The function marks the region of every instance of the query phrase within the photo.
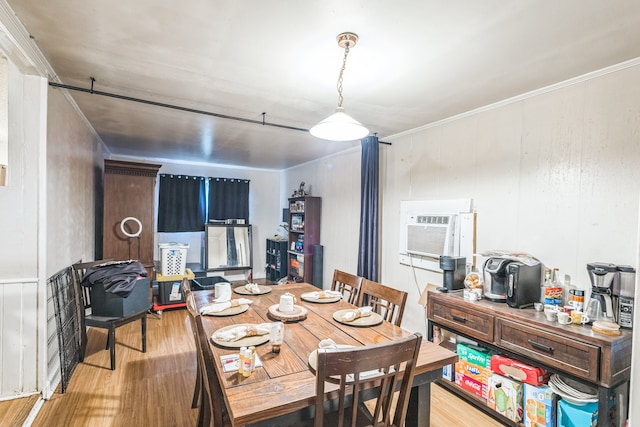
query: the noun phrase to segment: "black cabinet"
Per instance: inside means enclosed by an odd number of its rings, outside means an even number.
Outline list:
[[[266,279],[274,283],[287,276],[287,247],[288,243],[287,240],[266,239]]]

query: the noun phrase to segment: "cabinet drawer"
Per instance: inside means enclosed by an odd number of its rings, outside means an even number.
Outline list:
[[[547,332],[518,323],[514,323],[506,319],[496,318],[496,345],[503,348],[525,356],[579,377],[595,382],[599,379],[598,369],[600,357],[600,351],[599,347]]]
[[[493,342],[494,330],[494,317],[489,314],[446,302],[436,301],[430,300],[428,317],[433,321],[444,326],[448,326],[454,330],[480,340],[489,342]]]

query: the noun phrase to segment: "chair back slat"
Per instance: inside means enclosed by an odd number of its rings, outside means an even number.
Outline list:
[[[380,426],[403,426],[405,419],[408,402],[408,397],[414,374],[415,362],[417,358],[422,340],[421,334],[416,333],[408,337],[379,344],[347,349],[318,349],[317,356],[316,385],[316,403],[315,426],[320,427],[334,421],[333,416],[337,415],[337,427],[363,425],[363,419],[371,425]],[[337,414],[324,414],[325,382],[335,382],[339,377],[339,387],[338,396],[339,402]],[[368,414],[363,408],[360,393],[367,388],[374,391],[376,401],[373,414]],[[400,383],[395,412],[393,412],[394,395]],[[351,400],[351,408],[346,402]]]
[[[332,282],[331,290],[341,292],[345,301],[355,305],[358,298],[358,294],[362,279],[361,277],[335,269]]]
[[[398,290],[367,279],[363,279],[361,285],[357,305],[362,306],[367,305],[372,307],[374,311],[382,316],[385,320],[398,326],[401,325],[402,320],[408,293],[403,291]]]

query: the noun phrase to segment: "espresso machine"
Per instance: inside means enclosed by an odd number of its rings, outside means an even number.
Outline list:
[[[612,293],[614,285],[619,279],[619,272],[616,264],[595,262],[587,264],[587,270],[592,285],[591,294],[586,309],[586,313],[592,323],[594,321],[604,320],[614,322],[616,321],[614,311]]]
[[[618,265],[617,267],[619,274],[618,280],[614,281],[612,289],[614,310],[618,323],[621,327],[628,328],[633,328],[633,315],[635,291],[635,286],[636,272],[633,267],[625,265]]]

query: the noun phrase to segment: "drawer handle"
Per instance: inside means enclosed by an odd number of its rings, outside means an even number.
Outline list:
[[[530,339],[529,338],[528,342],[531,346],[538,349],[549,353],[553,353],[554,349],[553,347],[547,346],[536,342]]]
[[[452,319],[459,322],[464,323],[466,323],[468,319],[467,319],[463,317],[458,316],[454,314],[452,314]]]

